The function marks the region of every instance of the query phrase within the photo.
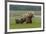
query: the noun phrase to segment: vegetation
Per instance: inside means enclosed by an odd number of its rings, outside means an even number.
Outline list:
[[[15,17],[11,17],[10,28],[11,29],[16,29],[27,28],[40,28],[41,26],[41,22],[40,17],[34,17],[32,21],[32,24],[25,24],[27,23],[20,24],[16,24]]]
[[[41,6],[34,6],[22,5],[10,5],[10,10],[21,10],[26,11],[24,10],[29,11],[31,10],[32,11],[41,11]]]

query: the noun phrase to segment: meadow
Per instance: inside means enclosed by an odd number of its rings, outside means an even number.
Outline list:
[[[10,27],[9,25],[10,29],[17,29],[28,28],[40,28],[41,26],[41,18],[39,17],[33,17],[32,22],[32,24],[26,24],[25,22],[22,24],[16,24],[16,23],[15,19],[23,13],[25,12],[21,11],[23,12],[18,11],[20,12],[15,11],[17,12],[10,11],[10,24],[9,22]],[[40,12],[39,11],[39,13],[40,13]],[[13,17],[13,15],[14,15],[14,16]]]

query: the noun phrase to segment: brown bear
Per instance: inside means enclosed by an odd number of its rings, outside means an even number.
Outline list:
[[[24,15],[24,16],[26,24],[31,23],[32,23],[33,13],[29,12],[25,14]]]
[[[30,12],[26,19],[26,23],[29,24],[27,23],[32,23],[33,14],[31,13],[30,15]]]

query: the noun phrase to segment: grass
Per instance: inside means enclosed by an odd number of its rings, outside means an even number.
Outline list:
[[[10,22],[10,29],[16,29],[27,28],[37,28],[41,27],[41,24],[40,17],[34,17],[32,21],[32,24],[24,24],[26,23],[22,24],[16,24],[15,19],[15,17],[11,17]]]

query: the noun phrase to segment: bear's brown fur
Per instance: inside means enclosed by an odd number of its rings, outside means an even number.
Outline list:
[[[33,14],[29,12],[27,14],[26,12],[23,16],[22,14],[22,18],[19,20],[20,19],[16,19],[16,23],[19,23],[23,24],[25,22],[27,23],[25,24],[32,23],[32,20]]]
[[[29,12],[29,13],[24,14],[24,18],[26,19],[25,21],[28,25],[28,23],[32,23],[32,20],[33,14]]]

